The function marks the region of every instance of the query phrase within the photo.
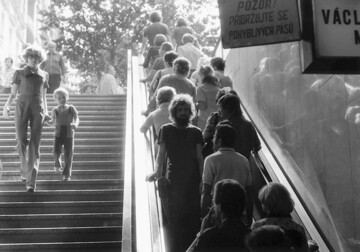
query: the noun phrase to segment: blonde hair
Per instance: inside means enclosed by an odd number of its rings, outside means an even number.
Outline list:
[[[68,101],[69,97],[69,93],[65,88],[59,87],[61,88],[58,88],[54,91],[53,96],[54,99],[56,99],[56,97],[59,93],[60,94],[66,95],[65,96]]]

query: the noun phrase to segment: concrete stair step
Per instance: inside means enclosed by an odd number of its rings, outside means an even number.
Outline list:
[[[102,160],[106,161],[112,160],[116,161],[117,160],[122,159],[124,154],[122,152],[114,153],[81,153],[75,152],[72,159],[80,161],[84,160],[89,161],[98,161]],[[7,154],[1,153],[0,155],[0,159],[4,162],[9,162],[19,160],[19,157],[17,153],[13,152],[11,153],[5,153]],[[53,161],[54,159],[50,149],[49,151],[41,153],[41,160],[44,161]]]
[[[121,201],[123,197],[123,189],[93,189],[91,190],[42,190],[31,193],[23,191],[0,191],[0,196],[1,202],[48,202],[71,201],[117,201]]]
[[[5,229],[14,228],[30,228],[34,227],[41,228],[64,227],[99,227],[122,226],[122,213],[73,213],[71,214],[34,214],[12,215],[0,215],[0,224],[1,228]]]
[[[75,138],[75,149],[78,144],[96,145],[109,143],[110,144],[117,144],[121,145],[123,142],[125,138],[125,136],[121,136],[117,135],[116,137],[112,137],[111,139],[107,138],[101,138],[97,136],[92,138],[91,137],[87,138]],[[14,137],[8,138],[0,138],[0,143],[3,145],[8,145],[12,146],[16,146],[15,134]],[[52,146],[54,142],[54,138],[49,136],[48,138],[42,138],[41,141],[41,145],[43,145]]]
[[[100,151],[105,152],[110,152],[108,151],[115,152],[119,152],[123,150],[123,146],[118,144],[110,144],[106,145],[101,144],[95,145],[76,145],[76,153],[95,153]],[[0,153],[5,154],[13,153],[17,153],[16,149],[14,145],[9,145],[5,146],[4,145],[0,146]],[[41,145],[40,148],[40,152],[43,153],[46,151],[51,150],[53,149],[53,145]]]
[[[122,178],[123,174],[122,170],[120,169],[104,169],[100,170],[72,170],[71,180],[78,180],[83,179],[87,180],[92,179],[105,179]],[[37,177],[38,180],[60,180],[62,177],[61,173],[56,173],[52,170],[42,171],[40,170]],[[20,175],[19,171],[3,171],[1,175],[1,181],[16,181],[20,180]]]
[[[122,234],[122,230],[121,226],[112,226],[108,227],[78,227],[46,228],[8,228],[10,229],[2,228],[0,230],[0,243],[15,243],[21,241],[24,243],[30,243],[35,241],[39,243],[60,242],[83,242],[106,241],[114,241],[118,239]]]
[[[102,120],[84,120],[87,118],[81,118],[81,120],[79,128],[83,127],[100,126],[109,126],[111,125],[120,126],[124,125],[125,121],[125,118],[120,117],[116,119],[118,120],[110,120],[112,121],[106,120],[108,121]],[[15,132],[15,126],[14,121],[13,119],[5,120],[0,119],[0,128],[3,127],[13,127],[13,128]]]
[[[121,241],[102,241],[98,242],[70,242],[64,243],[66,242],[50,243],[22,243],[4,244],[0,244],[0,251],[12,252],[25,251],[48,252],[97,252],[101,251],[108,252],[117,252],[121,251]]]
[[[37,180],[36,185],[36,191],[38,192],[44,190],[63,190],[61,191],[70,190],[76,190],[76,189],[80,190],[111,189],[121,189],[123,186],[123,180],[119,179],[109,179],[79,180],[62,181],[61,175],[59,175],[59,180]],[[25,190],[25,183],[20,181],[0,181],[0,191],[4,192],[9,191],[20,191]]]
[[[115,213],[120,211],[122,205],[122,201],[63,201],[59,202],[0,202],[0,215],[15,215],[19,214],[22,215],[31,213],[34,214],[64,214],[87,213]]]
[[[88,126],[82,126],[76,129],[76,133],[81,132],[117,132],[121,133],[122,132],[122,128],[117,125],[105,125],[98,126],[96,125],[90,125]],[[4,126],[0,127],[0,132],[3,133],[15,133],[15,130],[14,125]],[[43,130],[43,132],[54,132],[54,127],[44,127]],[[28,128],[28,132],[30,132],[30,128]]]
[[[73,165],[73,170],[87,170],[108,169],[109,167],[114,169],[117,168],[123,164],[123,160],[122,159],[120,160],[110,160],[100,161],[96,160],[92,161],[86,160],[82,161],[74,160]],[[3,171],[20,171],[20,163],[17,159],[17,161],[10,161],[8,162],[2,161],[3,167]],[[49,161],[45,161],[41,160],[39,171],[53,171],[54,166],[54,162],[53,160]]]
[[[120,135],[122,135],[122,133],[116,131],[98,132],[83,132],[79,131],[81,132],[76,132],[75,138],[87,138],[91,137],[100,138],[110,138],[117,137]],[[13,132],[0,132],[0,140],[2,139],[6,139],[11,138],[15,139],[15,131]],[[53,131],[44,131],[42,134],[42,138],[49,138],[53,139],[54,133]]]

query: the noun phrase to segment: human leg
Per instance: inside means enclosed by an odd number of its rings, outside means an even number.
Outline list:
[[[16,106],[15,111],[15,126],[17,145],[17,150],[19,155],[20,161],[20,175],[22,180],[25,180],[27,177],[27,172],[28,150],[28,145],[29,143],[27,139],[27,132],[29,116],[28,109],[28,104],[23,102],[19,100]]]
[[[63,138],[61,137],[55,137],[54,142],[53,150],[54,164],[54,168],[55,172],[59,172],[61,168],[61,148],[63,144]]]
[[[65,164],[64,169],[62,175],[63,175],[65,179],[71,177],[72,163],[73,159],[74,143],[74,138],[72,137],[68,137],[65,139],[64,146],[64,158]]]
[[[26,183],[27,188],[31,188],[35,189],[35,186],[37,174],[39,169],[40,161],[40,145],[42,129],[42,119],[43,117],[41,112],[35,107],[36,108],[32,108],[32,111],[30,119],[30,123],[31,133],[29,145],[29,153],[28,158],[27,169],[28,175]]]

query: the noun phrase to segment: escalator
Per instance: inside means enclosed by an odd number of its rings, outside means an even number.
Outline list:
[[[251,103],[253,96],[248,94],[251,88],[243,84],[248,82],[254,73],[254,69],[246,68],[252,73],[239,77],[241,71],[238,60],[238,55],[228,56],[227,63],[229,74],[233,79],[235,84],[234,88],[240,95],[244,111],[248,119],[252,121],[257,129],[261,140],[262,148],[257,155],[252,155],[251,162],[253,181],[256,192],[263,186],[272,181],[282,183],[289,191],[295,203],[295,210],[292,215],[294,220],[304,225],[309,239],[315,240],[321,251],[351,251],[337,230],[333,219],[326,217],[331,215],[326,207],[321,204],[325,202],[324,198],[314,197],[311,190],[320,189],[306,180],[302,180],[302,171],[289,169],[295,165],[297,161],[292,159],[287,150],[281,134],[277,134],[270,130],[269,123],[260,112],[253,107]],[[144,119],[141,115],[141,111],[145,110],[147,97],[146,86],[139,82],[143,75],[143,71],[138,67],[140,60],[136,57],[132,57],[132,85],[134,110],[132,111],[134,116],[133,123],[134,162],[135,182],[136,219],[134,236],[136,240],[136,251],[149,251],[149,247],[154,251],[165,251],[160,207],[161,203],[157,193],[156,183],[145,183],[145,176],[153,170],[154,158],[152,133],[144,135],[140,133],[139,129]],[[254,210],[254,220],[264,217],[258,202]],[[321,214],[325,216],[323,220],[317,217]],[[260,62],[253,61],[254,66]],[[244,56],[243,61],[249,59]],[[309,177],[316,181],[315,177]],[[250,97],[248,101],[246,96]]]

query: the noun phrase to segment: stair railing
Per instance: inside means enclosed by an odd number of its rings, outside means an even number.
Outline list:
[[[127,169],[132,170],[131,174],[133,183],[132,193],[132,221],[128,220],[131,218],[128,213],[125,220],[128,226],[131,222],[134,228],[132,233],[127,231],[124,238],[133,235],[132,239],[127,239],[132,241],[132,245],[126,245],[124,249],[128,249],[132,246],[132,250],[121,250],[124,251],[165,252],[164,239],[162,227],[161,204],[160,199],[158,196],[156,184],[145,181],[146,175],[152,172],[154,168],[153,136],[151,131],[144,135],[140,132],[140,128],[146,118],[140,114],[147,107],[147,91],[146,86],[138,81],[143,77],[144,73],[143,68],[138,66],[142,61],[141,57],[132,56],[130,51],[128,57],[127,110],[127,126],[131,127],[126,134],[126,138],[129,143],[126,147],[127,150],[131,148],[132,153],[131,160],[127,165]],[[128,197],[130,193],[124,189],[124,196]],[[129,180],[130,172],[124,176]],[[128,160],[125,153],[125,162]],[[131,135],[131,140],[127,138]]]

